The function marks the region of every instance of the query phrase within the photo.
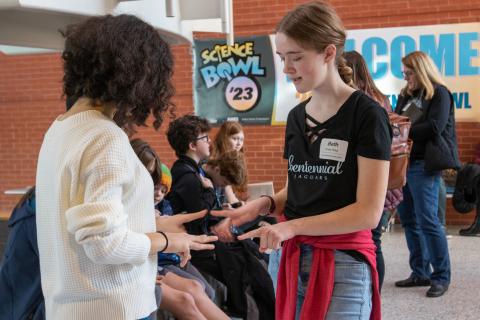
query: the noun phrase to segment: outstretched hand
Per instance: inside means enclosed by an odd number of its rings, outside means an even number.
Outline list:
[[[219,237],[213,236],[201,235],[197,236],[184,233],[166,233],[168,240],[168,245],[164,252],[178,253],[181,258],[180,266],[183,268],[191,257],[190,250],[213,250],[214,246],[211,242],[217,241]]]
[[[235,209],[221,210],[215,210],[210,212],[211,215],[214,216],[230,218],[233,226],[239,226],[251,221],[255,219],[259,214],[267,212],[270,204],[269,198],[262,197],[253,201],[248,202],[244,205],[240,207]]]
[[[213,250],[215,245],[210,243],[218,240],[218,236],[196,235],[192,235],[185,233],[165,233],[163,234],[155,232],[153,233],[146,233],[146,236],[151,240],[150,254],[156,254],[160,251],[167,253],[176,253],[180,255],[181,259],[180,266],[184,267],[191,257],[190,250]]]
[[[203,210],[198,212],[194,213],[177,214],[172,216],[161,216],[156,219],[156,227],[157,231],[169,232],[174,233],[185,233],[186,231],[184,224],[199,219],[203,218],[207,214],[207,210]]]
[[[264,252],[270,249],[279,249],[283,241],[288,240],[294,237],[295,233],[289,222],[284,222],[273,225],[270,225],[259,228],[238,236],[238,240],[243,240],[251,238],[259,238],[260,242],[259,251]]]

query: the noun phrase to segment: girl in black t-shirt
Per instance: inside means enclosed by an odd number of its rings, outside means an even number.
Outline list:
[[[300,93],[312,92],[310,99],[297,105],[289,114],[286,127],[284,157],[288,166],[288,175],[286,187],[272,197],[262,197],[236,210],[219,213],[231,217],[234,225],[239,225],[264,213],[284,215],[287,221],[249,232],[237,238],[260,237],[260,250],[284,248],[279,273],[276,307],[276,319],[346,319],[354,316],[359,319],[380,319],[380,303],[378,291],[378,278],[375,266],[375,250],[370,229],[375,228],[382,212],[387,186],[391,139],[391,133],[387,114],[375,101],[350,86],[352,70],[346,66],[342,56],[346,35],[343,25],[334,10],[324,3],[314,2],[298,7],[286,15],[277,26],[276,50],[284,64],[283,70]]]

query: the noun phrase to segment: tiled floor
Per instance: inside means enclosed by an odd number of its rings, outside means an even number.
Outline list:
[[[440,298],[425,298],[425,293],[428,287],[414,288],[395,288],[394,282],[407,277],[410,273],[408,265],[408,253],[403,232],[399,225],[395,225],[391,232],[384,233],[382,240],[386,264],[386,272],[385,281],[382,293],[382,312],[384,320],[476,320],[480,319],[480,237],[464,237],[458,236],[458,228],[450,228],[449,232],[453,236],[448,240],[452,266],[452,283],[448,292]],[[5,221],[0,221],[0,255],[3,251],[8,231]]]
[[[427,298],[425,294],[429,287],[411,288],[396,288],[393,282],[406,278],[410,273],[408,262],[408,252],[403,231],[399,225],[395,225],[392,231],[384,234],[382,238],[384,252],[386,263],[386,273],[384,286],[382,290],[382,312],[384,320],[404,320],[408,319],[423,320],[457,320],[480,320],[480,237],[466,237],[458,236],[458,228],[449,228],[448,232],[453,236],[448,241],[452,267],[452,282],[448,291],[444,296],[437,298]]]

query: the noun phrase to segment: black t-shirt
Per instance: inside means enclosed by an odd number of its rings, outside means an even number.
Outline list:
[[[330,212],[342,208],[355,202],[356,195],[358,171],[357,156],[382,160],[390,160],[392,134],[387,113],[380,105],[360,91],[355,91],[340,108],[336,114],[321,124],[321,130],[317,138],[312,144],[306,135],[306,112],[305,107],[309,100],[301,103],[291,110],[288,116],[286,129],[285,140],[284,158],[288,160],[288,193],[285,214],[287,220]]]

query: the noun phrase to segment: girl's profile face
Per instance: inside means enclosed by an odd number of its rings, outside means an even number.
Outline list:
[[[319,53],[313,49],[306,49],[300,46],[294,39],[289,37],[283,33],[279,32],[275,36],[276,50],[283,63],[283,71],[287,76],[289,80],[293,82],[298,92],[305,93],[322,85],[325,80],[327,72],[327,66],[324,53]]]
[[[239,132],[237,133],[232,135],[228,138],[230,143],[230,147],[234,150],[239,151],[242,149],[244,142],[244,134],[243,132]]]

